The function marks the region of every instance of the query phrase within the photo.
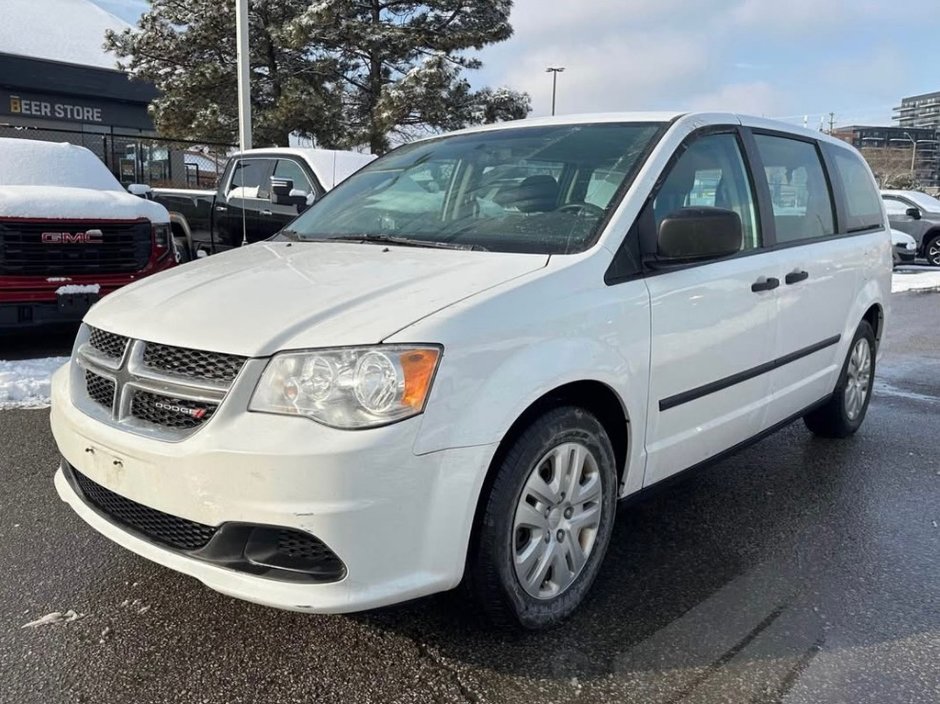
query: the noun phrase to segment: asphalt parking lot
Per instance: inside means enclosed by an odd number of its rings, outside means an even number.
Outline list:
[[[0,702],[266,702],[879,702],[940,702],[940,480],[940,293],[906,293],[893,296],[893,311],[867,422],[856,437],[845,442],[814,439],[800,423],[638,504],[621,508],[610,552],[591,598],[568,624],[550,633],[508,637],[483,630],[453,595],[442,595],[389,609],[352,616],[314,616],[280,612],[217,595],[191,579],[154,565],[101,538],[59,501],[50,481],[58,460],[44,410],[0,411]],[[10,343],[9,356],[68,354],[68,334]],[[32,628],[22,626],[52,611],[80,613],[78,620]]]

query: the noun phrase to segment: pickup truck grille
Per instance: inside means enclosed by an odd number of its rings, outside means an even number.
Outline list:
[[[83,371],[81,388],[76,392],[80,407],[91,415],[135,433],[167,440],[180,440],[202,427],[214,416],[247,359],[240,356],[176,347],[127,338],[86,325],[86,341],[79,346],[75,362]]]
[[[152,230],[150,221],[124,222],[51,221],[0,221],[0,274],[49,276],[64,275],[130,273],[143,269],[148,262],[152,249]],[[100,238],[96,237],[91,241],[83,241],[78,235],[95,230],[101,231]]]

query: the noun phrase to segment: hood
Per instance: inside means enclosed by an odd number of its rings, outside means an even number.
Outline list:
[[[164,206],[130,194],[121,190],[98,190],[94,189],[56,186],[0,185],[0,219],[7,217],[42,219],[128,220],[144,218],[157,223],[169,223],[169,214]]]
[[[377,343],[418,320],[481,291],[546,266],[548,255],[484,252],[332,242],[282,243],[265,242],[237,249],[171,269],[116,291],[95,305],[85,319],[89,324],[118,334],[171,345],[250,356],[265,356],[281,350]]]

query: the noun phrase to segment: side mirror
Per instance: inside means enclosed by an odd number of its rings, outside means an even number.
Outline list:
[[[279,197],[288,198],[294,187],[293,180],[284,178],[270,177],[272,197]]]
[[[127,186],[127,191],[131,194],[147,199],[152,199],[152,189],[149,185],[133,183]]]
[[[919,208],[915,207],[910,207],[906,209],[905,214],[913,219],[918,220],[922,218]]]
[[[741,250],[743,242],[743,230],[741,220],[738,214],[731,210],[708,207],[683,208],[668,215],[660,224],[657,236],[657,252],[660,259],[682,261],[719,258],[732,255]]]

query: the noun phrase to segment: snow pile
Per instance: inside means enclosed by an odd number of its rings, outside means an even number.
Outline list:
[[[38,359],[15,361],[0,361],[0,409],[23,408],[37,408],[49,406],[50,382],[52,373],[68,361],[68,357],[51,357]]]
[[[38,619],[25,624],[20,628],[33,628],[46,625],[70,622],[82,618],[82,614],[80,614],[71,609],[65,612],[52,612]]]
[[[103,45],[106,29],[112,29],[119,32],[130,27],[127,23],[105,11],[89,0],[3,0],[0,24],[0,49],[5,53],[90,66],[114,69],[117,61],[116,57],[105,52]]]

